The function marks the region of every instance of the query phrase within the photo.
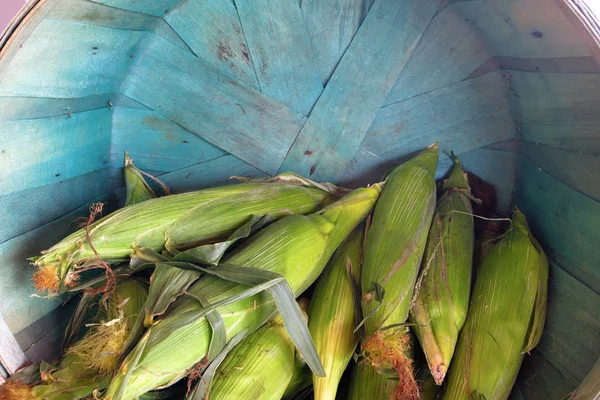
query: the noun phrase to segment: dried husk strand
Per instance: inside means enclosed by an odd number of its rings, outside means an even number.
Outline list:
[[[547,302],[548,270],[548,259],[538,242],[533,238],[524,215],[518,211],[513,216],[511,226],[505,235],[491,250],[481,265],[473,292],[471,306],[469,310],[466,323],[461,333],[448,380],[448,385],[444,399],[449,400],[469,399],[504,400],[508,397],[513,386],[525,354],[529,353],[539,342],[544,325]]]
[[[366,216],[371,210],[379,195],[380,185],[358,189],[318,212],[307,216],[295,215],[286,217],[274,223],[255,235],[225,258],[221,263],[242,267],[252,267],[277,273],[284,277],[296,296],[302,293],[315,281],[336,249]],[[201,298],[212,304],[238,295],[246,290],[245,286],[210,275],[202,277],[187,290],[190,296],[183,296],[172,305],[161,322],[151,327],[126,359],[111,383],[106,395],[107,399],[131,399],[156,388],[174,383],[191,372],[207,355],[211,338],[211,328],[207,319],[194,317],[203,308],[195,298]],[[222,316],[228,338],[234,337],[243,330],[253,331],[267,321],[276,310],[273,298],[265,292],[217,308],[218,313]]]
[[[451,362],[459,333],[465,322],[469,304],[474,244],[474,226],[470,190],[467,178],[460,165],[459,159],[452,155],[454,166],[448,178],[441,186],[441,195],[438,201],[424,256],[419,290],[410,312],[410,320],[413,324],[412,328],[416,335],[425,354],[431,374],[438,385],[442,383]]]
[[[434,177],[438,159],[438,145],[436,143],[421,151],[417,156],[392,170],[386,179],[385,186],[374,210],[371,225],[367,233],[361,277],[364,336],[361,345],[363,360],[355,370],[350,395],[350,399],[414,399],[418,398],[418,388],[413,376],[411,362],[408,352],[410,342],[407,328],[403,326],[407,318],[435,206],[436,192]]]

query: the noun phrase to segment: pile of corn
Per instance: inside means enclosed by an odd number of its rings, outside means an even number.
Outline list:
[[[549,263],[539,243],[533,238],[524,215],[516,210],[505,229],[486,230],[476,241],[475,211],[480,205],[456,156],[448,177],[436,186],[435,177],[439,151],[436,143],[389,172],[384,181],[350,191],[327,184],[319,184],[289,173],[273,178],[179,194],[158,197],[128,156],[125,164],[126,206],[100,219],[98,205],[78,230],[34,259],[34,284],[49,297],[68,291],[82,294],[66,333],[61,357],[53,364],[44,363],[24,369],[0,387],[0,400],[27,399],[71,400],[91,398],[113,400],[154,399],[302,399],[312,395],[316,400],[349,399],[507,399],[525,355],[537,345],[544,327]],[[427,364],[419,367],[413,363],[415,351],[423,351]]]

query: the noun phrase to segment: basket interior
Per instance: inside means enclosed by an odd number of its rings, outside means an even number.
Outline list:
[[[88,204],[102,200],[114,206],[123,196],[122,168],[124,151],[128,151],[138,167],[158,176],[176,193],[226,183],[231,175],[259,177],[289,170],[320,180],[355,186],[379,180],[386,170],[432,142],[439,141],[441,154],[437,177],[443,177],[451,163],[447,155],[452,149],[467,168],[497,186],[500,213],[516,205],[525,213],[551,257],[551,282],[547,329],[538,348],[525,360],[515,397],[562,399],[578,385],[600,356],[600,268],[595,246],[600,240],[600,73],[593,38],[565,1],[541,0],[304,0],[292,3],[275,0],[157,0],[150,2],[126,0],[46,0],[35,3],[4,42],[0,55],[0,180],[4,189],[0,199],[0,294],[0,313],[30,360],[46,357],[60,337],[69,309],[57,308],[63,300],[31,298],[31,269],[25,259],[63,238],[75,217],[87,215]]]

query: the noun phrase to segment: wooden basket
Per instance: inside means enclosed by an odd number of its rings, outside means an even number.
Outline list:
[[[445,155],[453,149],[466,167],[499,187],[499,209],[506,211],[514,204],[524,211],[551,256],[551,282],[547,329],[539,346],[525,361],[514,395],[518,399],[565,399],[575,390],[600,357],[600,163],[600,56],[598,20],[581,0],[85,0],[31,0],[0,38],[0,292],[0,361],[8,374],[24,362],[52,357],[70,311],[59,300],[32,298],[31,272],[26,259],[59,240],[75,218],[86,214],[89,203],[122,197],[121,167],[126,149],[140,168],[156,174],[176,192],[226,183],[231,175],[260,177],[288,169],[318,180],[355,185],[376,180],[392,165],[435,140],[440,141],[441,160],[437,175],[444,175],[451,162]]]

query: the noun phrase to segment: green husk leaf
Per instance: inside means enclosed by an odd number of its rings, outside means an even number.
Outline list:
[[[146,182],[140,170],[135,167],[132,160],[129,156],[127,152],[125,152],[124,178],[126,186],[127,194],[125,206],[129,206],[135,204],[157,197],[153,190],[149,186]]]
[[[206,317],[211,326],[212,332],[211,340],[208,351],[207,356],[208,361],[211,362],[215,360],[217,356],[221,353],[227,344],[227,334],[224,321],[220,314],[216,309],[206,315]],[[196,296],[196,297],[204,307],[209,305],[208,301],[200,296]]]
[[[252,215],[246,223],[242,225],[229,236],[227,240],[217,243],[199,246],[193,248],[179,253],[172,259],[175,261],[186,261],[198,263],[205,265],[217,265],[227,249],[241,239],[246,238],[276,219],[269,215],[264,216]]]
[[[536,239],[530,233],[530,239],[540,254],[540,260],[538,289],[537,291],[531,327],[528,340],[524,350],[525,353],[529,353],[532,349],[536,347],[540,340],[542,335],[546,319],[549,275],[548,259],[544,251]]]
[[[349,193],[351,189],[341,187],[328,182],[321,182],[321,183],[313,181],[295,173],[291,172],[284,172],[276,176],[267,178],[260,178],[254,179],[237,176],[233,176],[229,179],[235,179],[247,183],[270,182],[284,182],[298,184],[308,187],[314,187],[329,193],[338,198],[342,197]]]
[[[132,354],[130,359],[126,360],[121,366],[121,370],[125,370],[126,372],[120,386],[117,391],[117,396],[114,398],[118,399],[122,398],[125,391],[130,378],[131,374],[135,369],[144,351],[146,345],[149,339],[152,328],[150,328],[146,333],[140,340],[134,350]]]
[[[223,361],[229,352],[247,336],[249,330],[244,329],[229,341],[218,354],[206,369],[201,379],[199,379],[193,390],[186,396],[186,400],[203,400],[208,398],[212,381],[219,366]]]
[[[100,295],[84,291],[66,328],[62,344],[63,351],[67,349],[72,343],[75,338],[78,334],[85,320],[90,312],[96,305],[99,296]]]
[[[189,270],[184,270],[166,263],[160,263],[156,265],[152,278],[148,298],[145,305],[144,312],[145,312],[144,327],[150,327],[155,323],[157,318],[165,312],[170,304],[183,294],[190,285],[199,278],[200,272]]]
[[[223,279],[256,288],[261,287],[268,291],[275,300],[277,308],[283,319],[285,327],[292,341],[313,372],[318,376],[324,376],[324,371],[312,340],[306,323],[303,317],[302,311],[295,300],[295,295],[284,277],[276,273],[251,267],[243,267],[222,264],[209,269],[196,266],[197,269],[208,274],[217,276]],[[194,268],[193,263],[187,268]]]

